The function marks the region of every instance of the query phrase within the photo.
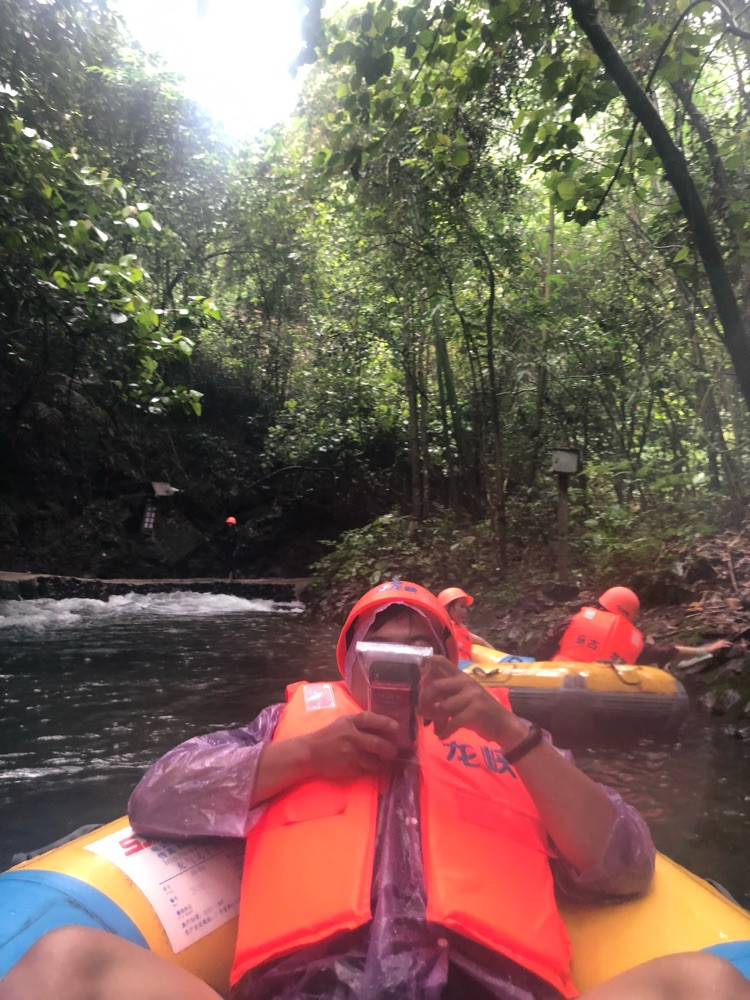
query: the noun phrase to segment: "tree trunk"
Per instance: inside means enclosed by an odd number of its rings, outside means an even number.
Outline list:
[[[569,0],[569,5],[575,20],[585,34],[604,67],[619,88],[632,112],[644,128],[661,160],[667,177],[677,196],[693,235],[696,247],[704,266],[723,333],[723,340],[731,359],[741,392],[750,410],[750,342],[717,238],[683,154],[674,143],[663,121],[641,86],[624,62],[599,22],[593,0]]]
[[[420,521],[422,517],[420,457],[419,440],[419,423],[417,387],[412,362],[404,350],[404,367],[405,381],[408,409],[408,422],[410,465],[411,512],[413,517]]]
[[[550,318],[547,310],[542,328],[536,376],[536,399],[534,420],[531,432],[531,444],[527,469],[527,480],[530,485],[534,482],[539,472],[541,451],[543,446],[542,434],[548,382],[547,361],[547,350],[550,334]],[[548,307],[551,296],[551,278],[554,271],[555,257],[555,212],[551,196],[550,195],[548,209],[547,243],[543,295],[544,304]]]

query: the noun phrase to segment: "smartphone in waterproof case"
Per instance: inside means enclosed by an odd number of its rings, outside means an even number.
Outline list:
[[[432,655],[431,647],[412,647],[400,644],[359,642],[356,648],[363,661],[368,683],[368,710],[394,719],[398,723],[397,744],[401,749],[411,747],[416,739],[416,707],[419,689],[420,668],[425,658]]]

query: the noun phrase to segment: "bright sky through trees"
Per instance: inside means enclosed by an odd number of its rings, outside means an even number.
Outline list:
[[[169,69],[184,76],[187,95],[205,107],[235,138],[250,138],[260,130],[286,118],[293,111],[302,75],[292,78],[288,68],[300,50],[301,3],[297,0],[112,0],[113,5],[123,16],[131,32],[148,53],[160,53]]]

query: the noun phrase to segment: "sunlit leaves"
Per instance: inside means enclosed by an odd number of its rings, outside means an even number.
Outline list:
[[[454,166],[459,167],[467,165],[470,161],[470,155],[466,146],[458,145],[454,150],[451,157],[451,161]]]
[[[578,191],[575,181],[569,178],[565,178],[555,185],[555,190],[560,200],[563,204],[568,203],[575,203]]]
[[[135,370],[149,374],[143,390],[151,396],[161,357],[182,360],[191,353],[192,343],[181,334],[157,342],[147,338],[166,322],[172,323],[169,313],[152,305],[153,284],[135,254],[120,255],[116,246],[118,230],[159,234],[162,228],[147,202],[139,201],[121,207],[127,189],[107,168],[98,170],[74,149],[67,151],[40,136],[38,130],[24,124],[11,105],[10,114],[0,112],[0,142],[4,156],[3,177],[5,189],[15,196],[0,203],[0,218],[10,236],[4,246],[17,250],[11,267],[6,269],[6,289],[18,280],[28,317],[25,326],[31,335],[37,318],[52,310],[57,322],[103,348],[112,330],[124,331],[114,349],[127,366],[128,355]],[[169,405],[180,405],[181,398],[192,411],[196,408],[185,392],[169,394]],[[214,318],[210,308],[191,320],[201,323]],[[38,211],[32,194],[37,191],[45,206]],[[129,396],[137,402],[133,387],[130,383]],[[120,377],[113,379],[113,386],[124,383]]]

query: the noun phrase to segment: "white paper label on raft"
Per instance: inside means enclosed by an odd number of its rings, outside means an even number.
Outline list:
[[[88,845],[86,849],[110,861],[136,884],[156,912],[174,953],[178,953],[226,923],[238,914],[244,842],[214,839],[188,842],[172,841],[152,841],[134,834],[130,826],[122,829]]]

